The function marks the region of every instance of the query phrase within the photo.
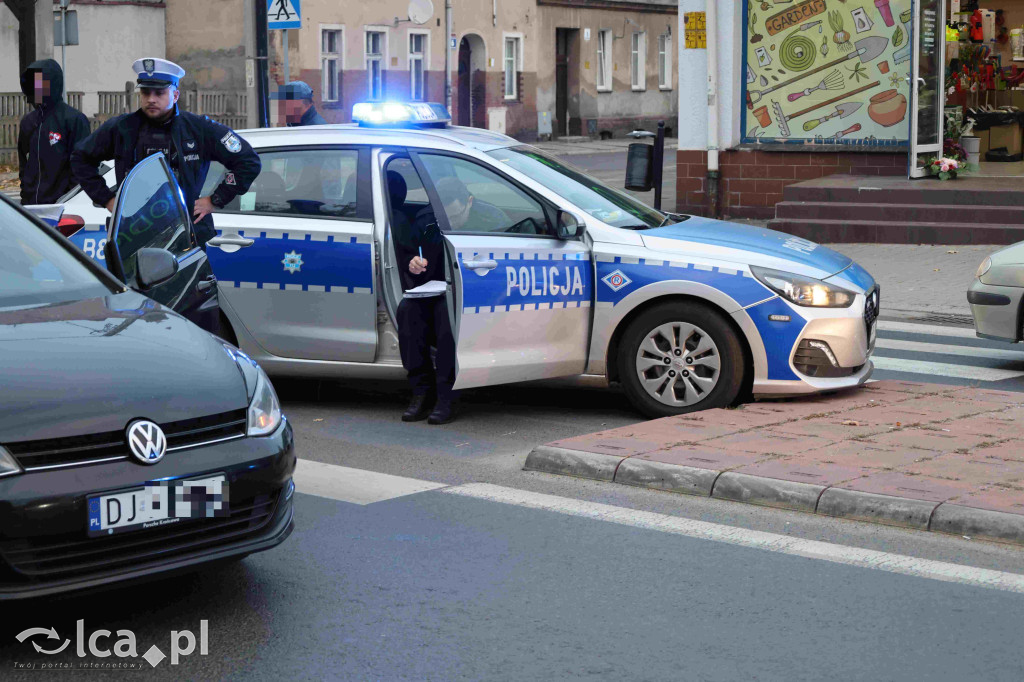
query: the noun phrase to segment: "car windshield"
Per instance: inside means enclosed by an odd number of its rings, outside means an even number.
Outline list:
[[[5,201],[0,201],[0,308],[20,307],[51,304],[108,295],[112,291],[63,245]]]
[[[669,216],[646,205],[622,191],[612,188],[581,170],[532,147],[526,145],[495,150],[487,153],[502,163],[532,178],[592,216],[609,225],[627,229],[644,229],[657,227],[669,221]]]

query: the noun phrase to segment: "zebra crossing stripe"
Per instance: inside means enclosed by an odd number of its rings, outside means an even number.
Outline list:
[[[1024,376],[1024,371],[1019,371],[968,365],[961,365],[909,359],[884,357],[875,355],[871,358],[876,369],[907,373],[941,376],[953,378],[972,379],[979,381],[998,381],[1017,378]]]
[[[1007,343],[1008,349],[1002,349],[958,346],[935,342],[919,342],[882,338],[877,338],[875,348],[880,349],[917,352],[947,355],[977,359],[1008,360],[1009,361],[1024,362],[1024,350],[1013,350]]]
[[[884,331],[912,333],[935,336],[942,336],[974,339],[978,338],[973,328],[920,324],[886,320],[879,320],[877,324],[878,331]]]

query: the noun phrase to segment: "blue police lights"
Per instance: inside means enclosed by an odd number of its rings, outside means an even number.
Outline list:
[[[445,106],[439,103],[423,103],[415,102],[411,103],[395,102],[363,102],[353,105],[352,119],[362,126],[385,127],[444,127],[451,122],[451,117]]]

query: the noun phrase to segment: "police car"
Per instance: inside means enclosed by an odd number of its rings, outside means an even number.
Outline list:
[[[240,131],[261,156],[262,172],[248,191],[216,214],[217,236],[207,244],[225,323],[238,345],[272,375],[379,378],[402,376],[394,313],[402,297],[392,231],[400,213],[410,222],[425,208],[434,210],[446,245],[447,299],[457,342],[457,389],[562,377],[594,377],[621,384],[633,405],[649,416],[663,416],[728,405],[746,390],[757,396],[803,394],[859,386],[870,376],[880,292],[872,276],[848,257],[809,241],[757,227],[659,212],[540,150],[495,132],[451,126],[443,105],[364,102],[353,109],[354,124]],[[489,218],[485,224],[450,220],[437,185],[443,178],[456,178]],[[89,253],[98,253],[103,232],[81,229],[73,238]],[[389,196],[389,173],[403,176],[405,196]],[[213,164],[203,196],[225,178],[225,169]],[[73,198],[66,211],[74,215],[92,209],[83,194]]]

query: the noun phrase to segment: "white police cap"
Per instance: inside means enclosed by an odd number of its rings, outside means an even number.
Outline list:
[[[137,76],[137,84],[141,87],[161,88],[171,86],[177,86],[181,78],[185,75],[185,71],[178,65],[165,59],[155,58],[143,58],[135,61],[132,67]]]

